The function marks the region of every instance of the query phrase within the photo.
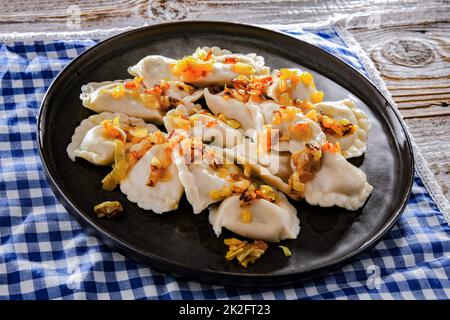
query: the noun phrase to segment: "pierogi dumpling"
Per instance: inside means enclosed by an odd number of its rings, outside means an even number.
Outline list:
[[[300,195],[292,190],[288,183],[288,179],[292,172],[290,165],[291,154],[287,152],[279,152],[274,150],[270,152],[259,152],[257,144],[246,139],[245,143],[238,145],[233,148],[224,150],[226,156],[229,161],[234,161],[239,164],[248,164],[251,170],[252,175],[256,177],[261,181],[270,186],[271,186],[284,193],[294,200],[300,200]]]
[[[266,108],[264,115],[265,123],[269,125],[257,131],[256,132],[253,140],[257,140],[261,135],[267,134],[267,130],[270,130],[272,139],[271,147],[278,151],[288,151],[293,154],[304,149],[306,144],[322,145],[326,141],[326,137],[321,128],[316,122],[307,117],[296,107],[279,107],[276,110],[272,104],[271,108]]]
[[[263,116],[259,110],[259,108],[252,103],[245,103],[233,98],[229,99],[224,98],[223,92],[218,94],[211,94],[207,88],[204,91],[204,96],[208,107],[211,112],[216,115],[221,114],[225,115],[227,118],[235,120],[240,124],[240,128],[246,131],[251,131],[260,128],[264,125],[264,120]]]
[[[302,71],[301,69],[293,68],[287,69],[275,70],[272,74],[273,81],[267,90],[267,95],[274,100],[279,103],[286,106],[295,104],[297,100],[302,101],[306,101],[315,103],[320,98],[321,94],[316,88],[313,77],[310,73]]]
[[[80,97],[84,106],[96,112],[101,112],[106,111],[123,113],[132,116],[141,118],[147,121],[162,125],[162,119],[165,114],[171,105],[182,103],[188,104],[197,101],[202,95],[202,91],[197,91],[192,87],[176,81],[170,81],[164,82],[164,85],[158,85],[147,89],[135,81],[131,80],[118,80],[113,82],[109,81],[97,83],[93,82],[83,86]],[[133,84],[127,88],[127,83]]]
[[[203,149],[201,152],[203,155],[203,159],[196,159],[192,162],[190,156],[181,155],[181,150],[186,150],[183,145],[188,145],[189,140],[183,140],[179,149],[174,150],[174,161],[178,171],[178,176],[185,190],[187,199],[192,206],[195,214],[200,213],[211,204],[223,200],[224,197],[231,195],[232,189],[236,188],[232,186],[246,186],[251,184],[247,180],[241,173],[235,164],[223,163],[223,150],[220,148],[203,145]],[[239,178],[233,180],[233,176]]]
[[[221,86],[231,82],[231,80],[244,73],[259,74],[267,74],[271,71],[264,64],[264,58],[255,54],[237,54],[215,47],[211,48],[205,47],[196,51],[193,55],[177,60],[155,55],[151,55],[144,58],[135,65],[130,67],[127,71],[134,76],[143,77],[147,88],[156,84],[162,79],[169,80],[178,80],[198,86],[212,86],[217,85]]]
[[[184,191],[183,187],[178,177],[178,171],[172,160],[171,154],[172,150],[167,143],[156,145],[148,150],[144,156],[130,169],[126,178],[120,182],[120,191],[125,194],[130,201],[136,203],[140,208],[158,213],[162,213],[178,209],[179,201]]]
[[[77,157],[82,158],[96,165],[104,166],[111,165],[114,161],[115,139],[118,138],[126,141],[126,133],[122,127],[128,127],[145,128],[148,133],[156,131],[157,127],[151,124],[147,124],[142,119],[126,116],[128,115],[117,113],[104,112],[97,115],[93,115],[82,121],[75,130],[70,143],[67,148],[67,152],[70,159],[74,162]],[[114,137],[108,136],[104,131],[103,121],[108,120],[112,121],[116,116],[120,123],[116,127],[118,136]]]
[[[175,129],[183,129],[188,131],[190,136],[198,138],[212,146],[231,148],[236,145],[243,142],[244,138],[240,130],[235,129],[224,121],[216,118],[210,114],[198,112],[189,116],[189,114],[186,110],[185,106],[180,106],[175,109],[168,112],[163,121],[168,133]]]
[[[171,73],[170,69],[170,65],[176,62],[177,60],[158,55],[149,55],[140,60],[137,64],[132,66],[128,68],[128,73],[136,77],[142,77],[143,81],[147,88],[151,88],[155,85],[159,84],[161,79],[168,81],[177,80],[179,79]]]
[[[368,183],[364,172],[350,163],[338,152],[334,152],[324,151],[322,157],[322,162],[320,170],[316,172],[311,180],[305,183],[304,197],[307,202],[312,205],[318,205],[324,207],[330,207],[335,205],[350,210],[356,210],[363,206],[374,188]]]
[[[235,146],[232,150],[232,152],[236,153],[235,159],[237,158],[241,161],[249,160],[258,164],[262,166],[267,169],[270,173],[281,178],[282,179],[287,181],[292,171],[290,167],[290,160],[291,154],[288,152],[280,152],[276,151],[268,152],[260,152],[257,143],[247,139],[242,143]],[[231,152],[227,153],[231,155]]]
[[[193,127],[191,127],[191,133],[194,137],[201,136],[202,140],[209,143],[213,146],[228,148],[232,147],[240,143],[244,140],[244,137],[240,130],[236,129],[232,127],[226,123],[209,115],[205,114],[198,113],[190,117],[190,121],[193,123]]]
[[[262,240],[272,242],[278,242],[285,239],[296,239],[300,231],[300,222],[297,216],[296,210],[282,193],[277,192],[277,202],[271,202],[264,199],[255,199],[250,206],[242,208],[240,204],[239,196],[231,196],[224,200],[220,205],[210,207],[209,220],[217,236],[221,234],[223,227],[241,236],[253,239]],[[248,210],[251,218],[247,221],[242,220],[242,210]]]
[[[331,119],[329,127],[325,131],[327,138],[327,140],[334,143],[339,142],[342,154],[346,158],[358,157],[365,153],[368,134],[370,127],[370,123],[365,112],[358,108],[352,100],[348,99],[332,102],[324,102],[314,105],[314,109],[323,115],[328,117]],[[336,132],[332,130],[333,126],[338,126]],[[321,125],[325,125],[323,119]],[[332,121],[338,122],[335,125]]]

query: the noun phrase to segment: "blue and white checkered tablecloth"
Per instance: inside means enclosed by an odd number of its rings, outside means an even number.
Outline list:
[[[183,299],[250,299],[293,299],[297,298],[320,299],[411,299],[448,299],[450,295],[450,228],[418,175],[416,175],[412,193],[403,216],[389,234],[372,250],[343,268],[324,277],[308,281],[298,285],[267,288],[234,288],[178,280],[137,264],[103,245],[94,237],[88,235],[69,215],[51,191],[43,173],[36,145],[36,117],[40,103],[46,90],[57,73],[76,56],[95,44],[95,40],[25,40],[0,43],[0,285],[0,299]],[[284,30],[331,52],[368,75],[360,56],[346,44],[339,32],[333,28]]]

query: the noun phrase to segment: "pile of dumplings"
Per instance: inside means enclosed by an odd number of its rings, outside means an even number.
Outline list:
[[[177,209],[180,199],[184,193],[195,215],[209,209],[209,221],[218,237],[224,228],[246,238],[271,242],[297,238],[301,229],[296,208],[289,202],[305,200],[308,204],[326,207],[336,206],[355,211],[362,207],[374,188],[367,181],[365,173],[346,160],[364,155],[370,124],[367,116],[352,100],[325,101],[323,92],[317,89],[312,74],[296,68],[273,70],[266,66],[263,56],[235,53],[215,47],[204,47],[179,60],[157,55],[147,56],[129,68],[130,79],[86,84],[81,89],[81,105],[97,113],[82,121],[76,129],[66,151],[70,159],[82,158],[97,166],[111,166],[112,170],[102,181],[104,191],[117,188],[142,209],[159,214]]]

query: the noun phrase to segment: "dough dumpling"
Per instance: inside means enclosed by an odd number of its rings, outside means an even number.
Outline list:
[[[198,48],[194,54],[179,60],[154,55],[148,56],[139,61],[136,65],[129,68],[128,71],[132,76],[144,77],[144,82],[148,87],[158,83],[161,79],[168,80],[177,80],[192,84],[199,86],[213,86],[217,85],[222,86],[230,82],[240,74],[250,72],[256,75],[269,73],[270,69],[264,65],[264,58],[255,54],[237,54],[215,47],[211,48],[205,47],[202,49]],[[182,71],[188,66],[190,70],[197,68],[200,75]]]
[[[193,212],[197,214],[201,212],[211,204],[220,200],[221,199],[214,199],[210,196],[209,192],[214,189],[220,190],[224,187],[229,187],[229,184],[226,179],[220,178],[212,169],[205,165],[201,164],[192,164],[186,165],[179,157],[175,162],[178,169],[179,178],[185,189],[187,199],[193,208]]]
[[[176,60],[162,56],[158,55],[149,55],[140,60],[137,64],[128,68],[128,73],[136,77],[142,77],[143,81],[147,88],[151,88],[155,85],[159,84],[162,79],[168,81],[175,80],[179,80],[172,73],[170,70],[170,65],[176,62]]]
[[[273,140],[271,144],[273,149],[280,151],[288,151],[293,154],[304,149],[307,143],[312,143],[320,146],[326,141],[326,137],[321,128],[317,123],[304,115],[302,113],[299,108],[293,107],[276,108],[272,105],[267,104],[263,112],[265,123],[270,125],[271,133]],[[266,127],[257,131],[255,134],[254,140],[258,139],[258,136],[265,133]]]
[[[152,147],[146,153],[129,171],[127,177],[120,182],[120,191],[125,194],[130,201],[136,203],[141,209],[150,210],[156,213],[162,213],[178,209],[178,204],[184,190],[182,185],[178,177],[178,171],[171,158],[171,151],[167,144],[160,144]],[[163,162],[169,163],[161,175],[159,179],[150,186],[149,181],[152,172],[156,172],[156,165]]]
[[[304,100],[310,102],[314,100],[312,95],[317,91],[311,74],[296,68],[275,70],[272,75],[273,81],[267,90],[267,95],[275,101],[284,105],[292,105],[297,99],[302,101]],[[289,87],[288,96],[283,97],[280,88],[282,81],[288,81],[287,86]],[[287,103],[286,97],[291,99],[291,103]]]
[[[233,53],[230,51],[216,47],[205,47],[199,50],[198,48],[195,54],[206,54],[211,50],[214,62],[212,71],[206,74],[207,75],[194,83],[201,86],[210,86],[217,85],[222,86],[229,83],[241,74],[247,75],[247,67],[253,70],[252,75],[268,75],[270,72],[270,68],[265,65],[264,57],[253,54],[255,53],[245,54]],[[230,61],[234,61],[236,63],[230,63]],[[240,68],[241,64],[244,68]]]
[[[70,159],[74,162],[77,157],[82,158],[96,165],[105,166],[112,164],[114,160],[115,139],[104,134],[103,126],[101,123],[106,120],[112,120],[117,117],[118,117],[120,123],[116,130],[120,133],[120,137],[124,142],[126,139],[126,132],[120,127],[127,126],[146,128],[148,133],[156,131],[157,127],[151,124],[147,124],[141,119],[130,117],[126,115],[117,113],[104,112],[97,115],[94,115],[82,121],[78,127],[75,130],[70,143],[67,148],[67,152]]]
[[[186,160],[177,149],[174,152],[174,161],[178,171],[178,176],[185,190],[187,199],[192,206],[195,214],[200,213],[210,205],[223,199],[213,193],[220,194],[220,192],[231,193],[232,184],[238,181],[231,179],[231,173],[241,173],[235,164],[223,164],[223,150],[220,148],[214,148],[204,145],[203,150],[204,157],[210,157],[207,159],[200,159],[191,163],[190,159]],[[215,159],[217,165],[209,164],[208,160]],[[241,176],[242,181],[247,179]],[[186,139],[181,144],[186,144]],[[237,182],[241,184],[247,181]],[[250,185],[249,181],[247,184]]]
[[[163,100],[159,101],[156,95],[145,93],[148,92],[142,85],[136,88],[127,88],[124,84],[133,80],[127,80],[123,81],[119,80],[113,82],[109,81],[97,83],[93,82],[86,85],[82,86],[82,92],[80,96],[82,102],[85,107],[99,113],[105,111],[123,113],[132,116],[141,118],[147,121],[162,125],[162,119],[168,109],[174,102],[187,104],[195,101],[202,96],[202,91],[197,91],[192,87],[176,81],[172,81],[166,82],[167,88],[163,88],[162,95]]]
[[[367,182],[366,174],[358,168],[349,163],[339,152],[324,151],[322,155],[322,162],[320,170],[316,172],[311,180],[305,183],[304,197],[307,202],[312,205],[318,205],[324,207],[330,207],[335,205],[350,210],[356,210],[363,206],[374,188]]]
[[[239,196],[232,196],[226,199],[218,206],[212,206],[210,209],[209,220],[217,236],[221,234],[223,227],[241,236],[253,239],[274,242],[278,242],[285,239],[296,239],[300,231],[300,222],[297,216],[296,210],[282,193],[277,192],[278,201],[273,203],[264,199],[258,199],[253,201],[250,207],[244,207],[251,212],[251,222],[243,222],[241,217],[243,208],[240,205]]]
[[[324,102],[314,105],[314,109],[324,115],[334,120],[341,121],[348,121],[349,124],[356,126],[353,132],[347,133],[342,136],[337,135],[330,130],[325,131],[327,138],[327,140],[333,143],[339,142],[342,154],[346,158],[358,157],[365,153],[366,149],[366,145],[370,128],[370,123],[365,112],[358,108],[352,100],[348,99],[332,102]]]
[[[154,122],[160,125],[163,115],[162,111],[157,108],[151,108],[146,106],[140,97],[140,94],[135,94],[130,90],[124,90],[124,94],[113,98],[113,90],[119,86],[123,85],[123,81],[117,81],[113,82],[109,81],[97,83],[89,83],[83,86],[82,85],[80,99],[82,100],[83,106],[98,113],[106,111],[113,112],[119,112],[144,119],[144,120]]]
[[[185,106],[180,106],[175,109],[168,112],[168,113],[164,118],[164,122],[167,132],[170,132],[175,129],[184,129],[188,131],[190,136],[198,138],[212,146],[231,148],[236,145],[243,142],[244,138],[240,130],[235,129],[218,119],[209,114],[199,112],[189,116],[189,112],[187,111]]]
[[[293,173],[292,172],[290,161],[291,156],[289,152],[281,152],[273,151],[268,153],[264,152],[262,153],[257,151],[257,144],[247,140],[245,143],[238,145],[233,148],[224,150],[228,159],[242,165],[247,164],[250,166],[252,174],[267,185],[271,186],[284,193],[294,200],[299,200],[300,196],[298,193],[292,190],[288,183],[289,176]]]
[[[252,103],[244,103],[236,99],[231,98],[225,100],[223,92],[218,94],[211,94],[206,87],[204,90],[204,96],[208,107],[211,112],[216,115],[221,114],[225,115],[227,118],[235,120],[240,123],[240,127],[244,130],[253,132],[253,130],[260,128],[264,125],[264,119],[258,107]]]
[[[219,147],[230,148],[238,144],[243,142],[244,137],[240,130],[235,129],[228,125],[222,121],[208,115],[199,113],[191,116],[190,119],[194,126],[191,129],[191,134],[196,137],[200,135],[204,142],[211,142],[210,145]]]
[[[257,143],[253,142],[246,138],[245,142],[235,146],[232,150],[237,154],[233,157],[238,159],[243,162],[245,158],[262,166],[267,169],[270,173],[277,176],[286,181],[292,173],[290,165],[290,160],[291,154],[288,152],[280,152],[276,151],[268,152],[258,152],[258,148]]]

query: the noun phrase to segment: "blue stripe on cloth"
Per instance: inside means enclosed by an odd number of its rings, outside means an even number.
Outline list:
[[[106,247],[90,236],[72,219],[52,193],[43,174],[36,146],[36,117],[40,101],[55,75],[72,59],[97,42],[92,40],[66,40],[62,41],[31,41],[0,44],[0,250],[0,299],[176,299],[247,299],[252,298],[275,299],[398,299],[421,298],[448,299],[450,295],[450,229],[428,193],[419,177],[415,177],[413,190],[405,212],[395,227],[374,249],[341,269],[322,277],[307,281],[300,285],[265,288],[239,288],[216,286],[194,282],[181,281],[139,265]],[[367,74],[359,58],[332,29],[284,31],[321,47]],[[371,275],[379,271],[379,282],[370,283]]]

